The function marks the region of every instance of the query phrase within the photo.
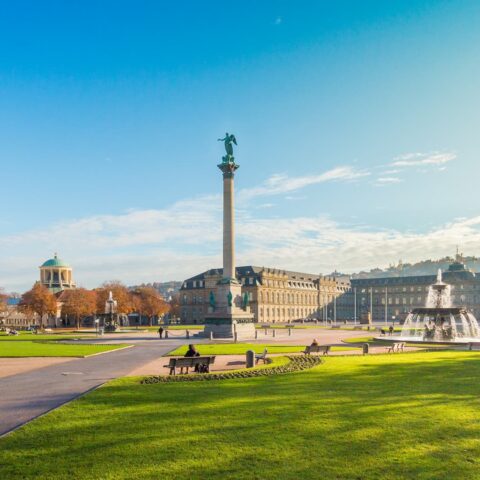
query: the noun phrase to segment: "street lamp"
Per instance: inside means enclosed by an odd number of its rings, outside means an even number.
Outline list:
[[[94,322],[95,326],[96,334],[98,337],[99,329],[99,324],[100,320],[98,318],[94,318]]]

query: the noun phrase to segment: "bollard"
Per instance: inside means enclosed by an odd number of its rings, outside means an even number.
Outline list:
[[[255,339],[259,338],[258,337],[258,330],[255,330]]]
[[[369,353],[369,345],[370,344],[366,343],[364,345],[363,343],[362,352],[363,350],[363,355],[365,355]]]
[[[246,368],[253,368],[255,365],[255,352],[252,350],[248,350],[246,353]]]
[[[214,339],[213,332],[211,331],[209,336],[210,340],[213,340]]]
[[[288,336],[291,336],[291,327],[289,327],[288,330]]]
[[[189,330],[186,330],[186,338],[189,339],[190,338],[190,334]]]
[[[272,329],[272,337],[276,337],[276,330],[274,329]]]
[[[170,338],[168,336],[168,330],[166,330],[165,333],[165,339],[166,339]]]

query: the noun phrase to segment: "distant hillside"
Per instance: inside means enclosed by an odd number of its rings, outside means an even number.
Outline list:
[[[452,257],[445,257],[437,260],[426,260],[412,264],[400,262],[396,265],[390,265],[387,269],[376,268],[369,271],[363,271],[351,275],[352,278],[370,278],[389,277],[404,276],[427,275],[435,275],[440,267],[443,271],[447,270],[451,263],[457,260]],[[462,263],[466,264],[467,268],[476,272],[480,266],[480,260],[478,257],[471,256],[467,257],[459,257],[459,259]]]
[[[134,289],[138,287],[144,287],[146,286],[154,288],[161,293],[164,298],[169,299],[176,293],[181,289],[182,282],[178,281],[168,281],[166,282],[156,282],[144,284],[139,285],[130,287],[128,288]]]

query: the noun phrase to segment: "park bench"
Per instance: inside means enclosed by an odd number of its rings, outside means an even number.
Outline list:
[[[310,346],[306,346],[305,350],[302,352],[306,355],[309,355],[313,353],[323,353],[321,354],[326,355],[330,352],[331,346],[329,345],[308,345]]]
[[[480,348],[480,342],[470,342],[469,345],[469,350],[475,350]]]
[[[361,326],[354,326],[353,330],[363,330],[363,327]]]
[[[255,354],[255,363],[258,363],[259,360],[263,360],[264,363],[266,363],[266,359],[268,351],[267,348],[265,348],[263,353],[261,354]]]
[[[387,347],[386,348],[387,353],[395,353],[400,351],[403,352],[404,350],[405,343],[403,342],[400,343],[396,342],[391,345]]]
[[[331,329],[339,329],[342,327],[339,325],[333,325],[332,324]]]
[[[190,368],[194,368],[198,366],[199,373],[208,373],[210,365],[214,364],[215,356],[198,356],[196,357],[176,357],[170,358],[168,365],[163,366],[170,369],[170,375],[176,375],[176,369],[180,367],[180,374],[182,374],[185,367],[187,375]]]

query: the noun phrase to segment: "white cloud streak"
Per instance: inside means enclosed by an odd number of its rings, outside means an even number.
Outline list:
[[[396,157],[390,165],[394,167],[407,168],[405,167],[428,166],[442,166],[449,162],[453,161],[457,158],[456,154],[451,152],[433,152],[429,153],[410,153]]]
[[[285,174],[276,174],[271,176],[262,184],[256,187],[244,189],[239,192],[239,196],[241,200],[245,200],[260,196],[264,196],[284,194],[296,191],[311,185],[335,181],[353,181],[371,174],[366,171],[361,171],[349,166],[341,166],[327,171],[323,173],[296,177],[291,177]]]

